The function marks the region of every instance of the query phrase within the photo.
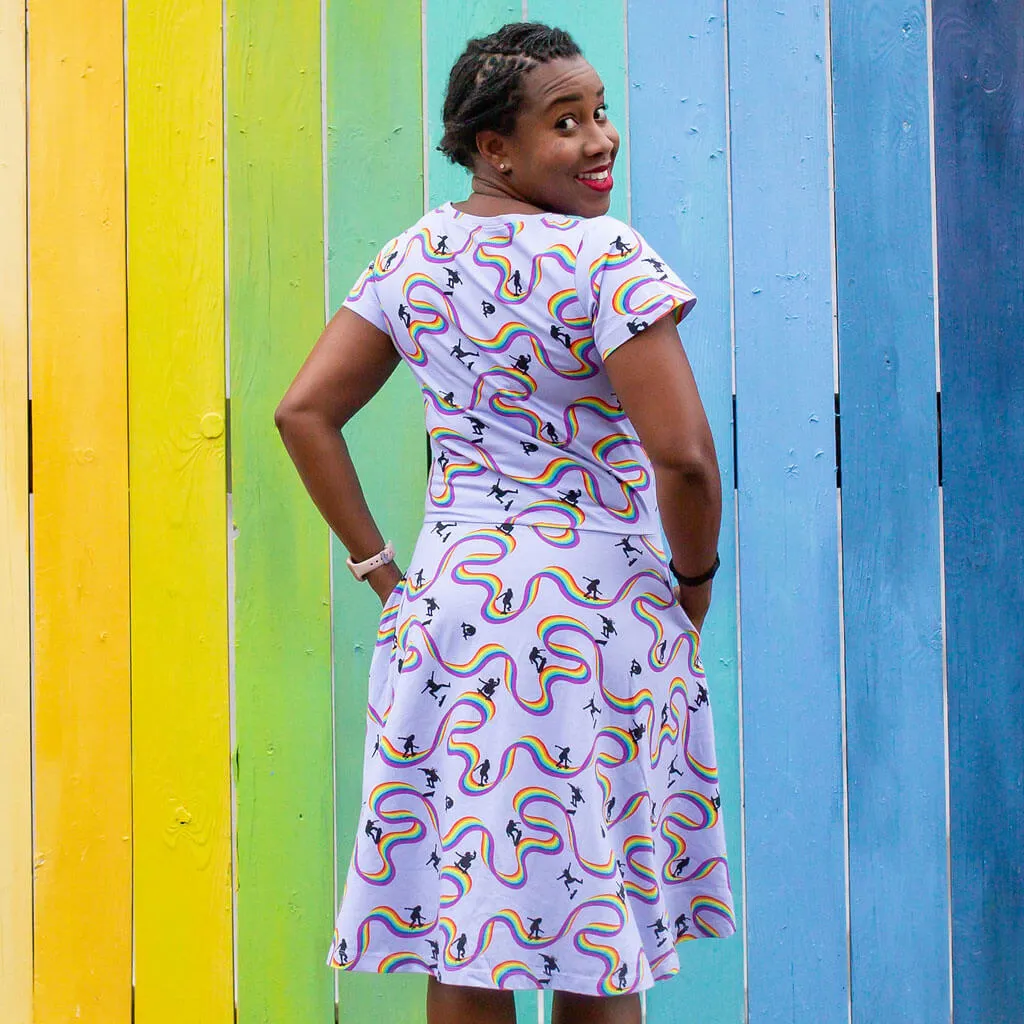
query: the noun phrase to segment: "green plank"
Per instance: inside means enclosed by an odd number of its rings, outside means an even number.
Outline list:
[[[529,20],[542,22],[566,30],[581,48],[585,57],[598,73],[604,85],[609,117],[620,134],[620,147],[615,163],[614,173],[615,185],[612,191],[609,214],[629,222],[629,147],[626,90],[626,39],[625,6],[622,0],[529,0],[527,11]]]
[[[274,408],[324,325],[324,295],[319,6],[272,0],[229,0],[227,7],[227,105],[229,308],[235,546],[239,1022],[312,1023],[334,1021],[333,977],[325,962],[333,924],[333,851],[328,530],[307,495],[273,427]]]
[[[423,211],[420,0],[398,0],[390,5],[331,3],[327,7],[328,229],[329,307],[334,313],[359,272],[384,242],[417,220]],[[422,521],[425,492],[425,433],[421,393],[410,370],[401,364],[384,387],[346,426],[344,434],[369,506],[384,536],[395,541],[397,565],[405,571]],[[337,833],[337,892],[341,891],[358,824],[369,661],[381,606],[368,584],[355,582],[344,564],[348,551],[333,537],[333,630],[334,634]],[[393,1024],[410,1024],[424,1020],[425,975],[403,973],[389,977],[357,972],[338,972],[339,1021],[389,1020]],[[387,75],[379,73],[383,55],[388,59]]]

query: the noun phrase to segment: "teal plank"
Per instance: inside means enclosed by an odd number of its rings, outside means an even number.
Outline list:
[[[327,127],[329,312],[334,314],[360,271],[386,241],[414,222],[423,212],[420,0],[400,0],[387,6],[330,2],[327,8]],[[378,394],[347,424],[343,432],[369,506],[384,537],[394,540],[399,568],[406,569],[422,520],[425,480],[423,401],[414,377],[403,362]],[[332,536],[335,697],[335,781],[337,808],[337,890],[340,895],[358,825],[369,662],[381,608],[378,598],[366,584],[355,581],[344,564],[348,551]],[[387,1019],[395,1024],[411,1024],[425,1020],[425,975],[400,973],[388,977],[356,972],[338,972],[339,1019],[344,1022]],[[380,61],[387,55],[388,74],[380,75]]]
[[[629,4],[630,122],[633,222],[699,297],[697,307],[681,327],[681,335],[694,371],[716,442],[723,488],[723,510],[720,543],[721,568],[715,581],[712,607],[702,633],[703,659],[711,688],[722,807],[739,931],[728,939],[683,942],[679,947],[680,975],[655,986],[647,998],[649,1024],[690,1024],[698,1006],[700,1024],[737,1024],[744,1019],[740,757],[732,409],[732,372],[725,74],[725,35],[721,4],[706,0],[681,5],[670,0],[635,0]],[[667,36],[677,41],[677,46],[665,47]]]
[[[745,793],[745,836],[748,1004],[750,1022],[813,1021],[817,1024],[847,1024],[848,1008],[842,724],[839,647],[837,500],[835,475],[829,159],[827,92],[827,28],[822,5],[739,1],[729,4],[729,84],[731,108],[740,591]]]
[[[435,148],[443,135],[442,110],[450,69],[463,51],[468,40],[495,31],[506,23],[521,20],[522,3],[503,0],[428,0],[425,33],[427,49],[428,199],[429,206],[434,207],[445,201],[459,201],[469,196],[470,176],[466,169],[451,163]],[[519,1020],[532,1022],[537,1019],[537,992],[517,991],[515,997]]]
[[[938,0],[933,5],[937,208],[948,683],[955,1020],[1007,1024],[1024,1020],[1024,639],[1020,616],[1024,603],[1024,533],[1021,529],[1024,486],[1020,455],[1024,447],[1024,306],[1021,289],[1024,278],[1024,122],[1021,101],[1024,91],[1024,5]]]
[[[848,764],[853,1022],[870,1024],[949,1019],[948,920],[940,550],[932,262],[929,103],[926,12],[924,0],[891,8],[848,0],[833,0],[831,9],[838,280],[843,568]]]
[[[463,51],[468,40],[489,34],[509,22],[521,20],[522,3],[505,0],[429,0],[426,7],[427,79],[428,166],[429,204],[432,208],[447,200],[460,201],[469,194],[469,172],[459,165],[452,164],[435,148],[443,135],[442,118],[443,102],[451,67]]]
[[[568,31],[600,76],[604,85],[609,117],[621,135],[621,144],[614,171],[615,185],[611,195],[610,214],[628,222],[629,168],[628,126],[626,96],[626,47],[625,8],[622,0],[529,0],[527,11],[529,20],[542,22]]]

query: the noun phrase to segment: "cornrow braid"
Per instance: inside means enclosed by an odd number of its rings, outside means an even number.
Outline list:
[[[582,51],[566,31],[535,22],[515,22],[507,24],[491,35],[470,40],[451,70],[443,107],[444,134],[437,149],[446,155],[450,161],[472,169],[476,152],[476,133],[492,129],[503,135],[511,135],[522,99],[521,81],[524,73],[535,66],[559,58],[580,56]]]

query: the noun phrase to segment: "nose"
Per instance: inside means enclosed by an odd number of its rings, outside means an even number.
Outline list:
[[[610,121],[599,122],[592,120],[585,144],[584,151],[588,158],[604,155],[611,157],[617,148],[618,140],[618,135]]]

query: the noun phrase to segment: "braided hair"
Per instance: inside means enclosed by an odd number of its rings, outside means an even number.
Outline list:
[[[444,136],[437,147],[450,161],[472,169],[476,148],[476,133],[492,129],[502,135],[511,135],[522,99],[522,75],[537,65],[556,59],[580,56],[582,51],[566,31],[535,22],[514,22],[485,37],[471,39],[451,70],[443,107]]]

